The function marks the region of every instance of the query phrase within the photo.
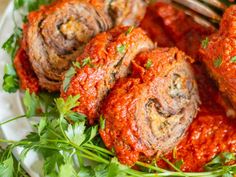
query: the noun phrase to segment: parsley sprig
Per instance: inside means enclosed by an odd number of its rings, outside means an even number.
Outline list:
[[[13,162],[20,164],[30,150],[36,151],[42,155],[44,159],[43,172],[45,176],[49,176],[88,177],[115,177],[122,176],[139,177],[144,176],[153,177],[157,175],[160,176],[200,176],[215,177],[225,175],[233,175],[236,171],[236,165],[228,165],[229,162],[235,160],[235,154],[231,153],[225,153],[219,157],[216,157],[206,165],[207,172],[185,173],[180,170],[180,165],[184,162],[173,164],[163,157],[162,159],[168,163],[175,171],[166,170],[159,167],[154,164],[148,164],[141,162],[137,162],[136,165],[139,166],[142,171],[138,171],[119,163],[113,152],[106,149],[98,133],[98,125],[90,126],[90,127],[86,125],[86,116],[73,112],[73,108],[78,106],[80,96],[70,96],[65,100],[61,98],[52,99],[46,99],[48,94],[44,94],[37,96],[26,92],[24,99],[33,99],[24,102],[26,107],[26,112],[33,112],[29,115],[37,114],[36,109],[38,109],[36,105],[40,104],[43,108],[40,114],[41,118],[39,123],[35,127],[35,132],[31,132],[26,138],[20,141],[13,141],[0,139],[0,142],[4,142],[9,144],[7,148],[3,150],[0,159],[0,170],[3,175],[11,177],[14,176],[17,169],[20,165],[12,166],[12,161],[13,157],[12,152],[17,147],[23,147],[24,149],[21,153],[19,162]],[[70,124],[67,120],[72,116],[76,123]],[[104,119],[101,115],[102,122],[100,126],[104,127]],[[85,160],[89,161],[89,163],[85,163]],[[44,102],[41,100],[47,100]]]

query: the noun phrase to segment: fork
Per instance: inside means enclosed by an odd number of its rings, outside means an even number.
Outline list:
[[[215,28],[217,26],[221,19],[221,16],[224,10],[230,5],[236,2],[233,1],[235,0],[156,0],[158,1],[167,2],[172,4],[176,7],[183,10],[185,13],[193,17],[195,21],[202,25],[206,26],[210,26]]]

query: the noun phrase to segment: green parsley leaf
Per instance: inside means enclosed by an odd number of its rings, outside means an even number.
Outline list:
[[[70,95],[65,101],[63,98],[59,98],[55,99],[56,106],[58,110],[61,115],[69,115],[67,114],[71,113],[71,109],[73,109],[73,108],[78,106],[79,104],[78,99],[79,101],[80,96],[79,94],[75,96]]]
[[[28,134],[24,140],[27,141],[34,142],[38,142],[40,139],[40,135],[39,137],[38,133],[34,132],[32,132]]]
[[[150,69],[153,63],[152,60],[148,59],[145,65],[144,65],[146,69]]]
[[[90,142],[90,141],[94,139],[94,138],[98,133],[98,125],[94,125],[96,126],[89,127],[85,132],[85,133],[87,136],[86,141],[84,143]]]
[[[224,177],[235,177],[233,175],[228,172],[226,173],[225,173],[221,176]]]
[[[41,135],[42,131],[46,128],[47,124],[47,120],[46,117],[42,117],[40,120],[38,128],[38,134]]]
[[[26,117],[29,118],[36,115],[37,110],[40,109],[39,98],[36,94],[35,96],[35,93],[30,94],[29,90],[26,90],[23,100],[24,105],[26,109]]]
[[[75,112],[71,112],[67,114],[68,119],[72,120],[74,122],[85,121],[86,120],[86,116],[83,114]]]
[[[21,38],[22,33],[22,29],[18,28],[15,28],[14,32],[7,40],[3,45],[2,48],[10,55],[12,60],[13,60],[14,57],[17,50],[19,46],[18,40]]]
[[[14,68],[12,64],[6,64],[4,69],[3,86],[2,86],[5,91],[11,93],[16,92],[19,88],[19,81]],[[19,28],[15,28],[15,30],[14,32],[3,45],[2,47],[10,56],[13,63],[13,61],[14,57],[17,50],[19,46],[18,41],[21,36],[22,30]]]
[[[9,158],[3,161],[4,162],[0,164],[0,176],[3,177],[13,177],[14,169],[13,163],[13,159],[11,155]]]
[[[179,160],[177,160],[174,164],[176,168],[180,169],[181,167],[184,163],[183,159]]]
[[[81,69],[81,66],[79,62],[75,61],[74,63],[73,61],[73,66],[78,67],[76,68]]]
[[[126,45],[118,45],[116,49],[117,51],[118,52],[122,54],[124,54],[126,49]]]
[[[14,0],[14,8],[17,9],[18,9],[24,6],[24,0]]]
[[[96,177],[107,177],[108,173],[108,166],[104,164],[98,164],[100,165],[95,166],[94,170],[95,174]]]
[[[220,56],[216,58],[213,62],[213,64],[215,68],[219,68],[221,66],[222,62],[222,57]]]
[[[40,9],[38,8],[42,5],[45,5],[50,3],[54,0],[14,0],[14,7],[15,9],[26,8],[28,12],[34,11],[38,9]]]
[[[4,68],[4,74],[8,75],[12,75],[16,76],[16,72],[12,64],[6,64]]]
[[[87,65],[92,66],[92,61],[90,57],[86,57],[88,58],[84,58],[82,61],[82,67],[86,66]]]
[[[107,177],[114,177],[121,176],[125,176],[125,173],[122,172],[128,168],[128,167],[123,165],[119,163],[117,158],[115,156],[111,161],[108,168],[108,173]]]
[[[94,172],[92,168],[88,166],[81,168],[78,174],[78,177],[94,177]]]
[[[85,122],[78,122],[80,123],[75,123],[75,125],[69,125],[68,128],[65,132],[67,136],[70,140],[72,142],[78,145],[79,146],[85,141],[86,137],[86,135],[84,133],[86,127],[85,126]]]
[[[45,112],[47,112],[51,110],[55,110],[55,104],[54,99],[59,97],[58,93],[54,93],[42,92],[42,91],[37,95],[39,96],[40,104],[42,108]]]
[[[57,168],[64,164],[64,162],[63,158],[61,154],[57,152],[53,152],[55,153],[50,153],[50,155],[49,156],[45,158],[44,167],[43,165],[44,176],[53,177],[57,177],[59,176]]]
[[[213,158],[211,162],[210,160],[210,162],[206,164],[204,168],[208,171],[212,171],[217,169],[223,166],[227,163],[231,161],[235,161],[236,160],[236,156],[235,153],[226,152],[222,152],[224,153],[221,153]]]
[[[106,121],[104,117],[102,116],[104,115],[100,115],[100,127],[102,130],[105,129],[105,121]]]
[[[2,47],[10,56],[11,54],[14,49],[13,47],[15,46],[13,46],[15,41],[15,36],[16,35],[12,34],[3,45]]]
[[[236,63],[236,56],[233,56],[230,60],[231,63]]]
[[[135,26],[130,26],[126,32],[124,33],[127,35],[131,33],[133,31],[134,27]]]
[[[65,164],[60,166],[60,168],[59,177],[76,177],[77,176],[75,171],[71,162],[69,162]]]
[[[203,41],[202,39],[201,45],[203,49],[206,49],[208,45],[209,41],[209,38],[207,36]]]
[[[15,75],[10,75],[5,72],[3,79],[3,84],[2,86],[3,90],[9,93],[13,93],[16,92],[19,88],[19,80],[17,76]],[[6,64],[5,68],[9,67]]]
[[[76,69],[75,71],[74,67],[70,67],[70,69],[65,73],[65,77],[63,81],[63,89],[65,93],[67,90],[68,90],[70,82],[71,82],[71,80],[76,73]]]

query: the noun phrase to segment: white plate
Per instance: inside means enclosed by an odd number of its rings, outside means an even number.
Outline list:
[[[10,58],[4,50],[0,49],[0,122],[4,121],[10,118],[20,115],[24,115],[24,111],[20,97],[20,93],[18,92],[13,94],[9,94],[3,91],[2,86],[4,71],[4,64],[11,62]],[[24,138],[30,132],[32,132],[32,127],[30,121],[25,118],[19,120],[6,124],[0,127],[1,134],[0,132],[1,139],[14,140],[20,140]],[[0,46],[4,45],[3,44],[12,33],[14,26],[12,18],[13,6],[13,1],[11,1],[2,17],[0,24]],[[42,176],[40,174],[42,167],[42,161],[39,157],[35,152],[30,152],[25,159],[22,164],[23,168],[27,171],[28,174],[33,177],[37,177]],[[14,152],[15,157],[18,159],[20,153],[23,148],[17,148]]]

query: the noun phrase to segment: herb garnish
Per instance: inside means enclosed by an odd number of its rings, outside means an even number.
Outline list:
[[[222,57],[220,56],[216,58],[213,62],[213,64],[215,68],[219,68],[221,66],[222,62]]]
[[[152,60],[148,59],[144,66],[146,69],[150,69],[153,63]]]
[[[126,32],[124,33],[127,35],[131,33],[133,31],[134,27],[135,26],[130,26]]]
[[[105,129],[105,119],[102,114],[101,116],[100,114],[100,121],[99,119],[100,123],[100,127],[102,130]]]
[[[201,44],[202,48],[206,49],[208,45],[209,41],[209,38],[207,37],[203,40],[202,40]]]
[[[76,71],[73,66],[71,67],[70,68],[65,74],[65,77],[63,81],[63,89],[65,93],[68,89],[69,87],[69,85],[73,76],[75,75]]]
[[[4,67],[4,71],[3,84],[2,86],[5,91],[11,93],[12,93],[16,92],[19,88],[19,80],[15,70],[12,64],[6,64]]]
[[[68,90],[69,86],[70,83],[72,78],[75,74],[76,73],[76,69],[75,68],[81,69],[81,68],[86,66],[87,65],[91,67],[95,67],[94,66],[92,63],[92,61],[90,57],[88,57],[84,58],[82,61],[81,59],[81,63],[77,61],[76,61],[72,63],[74,65],[72,66],[71,66],[69,70],[67,70],[66,74],[65,72],[65,77],[63,81],[63,89],[65,93]]]
[[[40,110],[40,101],[38,96],[34,93],[30,94],[28,89],[27,91],[26,89],[25,95],[23,99],[23,102],[26,108],[26,117],[29,118],[36,115],[37,111]]]
[[[87,66],[85,65],[89,65],[91,68],[93,66],[92,61],[90,57],[87,57],[83,59],[82,62],[82,67]]]
[[[118,45],[116,49],[117,51],[118,52],[122,54],[124,53],[126,49],[126,45]]]
[[[236,63],[236,56],[233,56],[230,60],[231,63]]]
[[[75,61],[71,64],[73,64],[73,66],[79,69],[81,69],[81,64],[77,61]]]
[[[138,177],[144,176],[155,177],[156,175],[161,176],[190,176],[194,177],[203,176],[219,177],[223,175],[231,175],[235,173],[236,165],[227,165],[228,162],[235,159],[235,154],[231,153],[224,153],[223,156],[220,156],[221,160],[215,160],[207,164],[209,172],[199,172],[187,173],[180,171],[180,165],[182,164],[182,160],[176,162],[176,165],[171,163],[170,161],[162,157],[167,163],[173,167],[176,171],[172,171],[160,168],[154,164],[148,164],[141,162],[136,162],[136,165],[139,166],[142,171],[138,171],[119,163],[113,152],[106,149],[98,143],[101,139],[98,134],[98,125],[87,127],[85,123],[85,119],[80,119],[72,125],[67,122],[65,118],[75,113],[72,111],[74,107],[78,106],[80,95],[70,96],[66,99],[58,98],[53,102],[49,102],[45,103],[47,108],[45,112],[42,112],[42,117],[39,122],[35,127],[36,131],[31,133],[22,141],[15,141],[0,139],[0,142],[8,143],[10,145],[4,150],[0,151],[1,155],[0,162],[0,176],[12,176],[18,173],[18,169],[19,165],[13,165],[13,157],[12,152],[17,147],[23,147],[24,149],[20,156],[20,160],[24,159],[30,150],[35,150],[44,157],[43,172],[43,176],[57,176],[62,177],[66,176],[91,177],[117,177],[121,176]],[[84,165],[84,159],[92,161],[94,162],[90,164]],[[32,98],[36,97],[32,94],[26,92],[27,97]],[[31,107],[26,107],[26,111],[30,112]],[[37,102],[34,98],[31,102]],[[220,165],[215,165],[220,161]],[[100,127],[103,128],[104,124]]]
[[[17,50],[19,46],[19,39],[21,36],[22,31],[21,30],[20,28],[15,28],[15,30],[14,32],[3,45],[2,48],[10,55],[12,63],[10,64],[6,64],[4,68],[3,84],[2,86],[5,91],[11,93],[16,92],[19,88],[19,80],[14,67],[13,65],[13,61]]]

